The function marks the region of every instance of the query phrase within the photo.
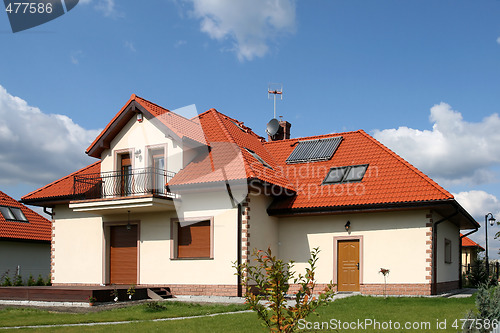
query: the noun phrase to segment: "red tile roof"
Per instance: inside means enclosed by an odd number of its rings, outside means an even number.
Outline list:
[[[28,221],[28,222],[7,221],[0,212],[0,238],[45,241],[50,241],[51,237],[51,222],[47,219],[0,191],[0,205],[3,206],[16,207],[21,209]]]
[[[294,188],[288,179],[278,173],[279,166],[262,144],[263,139],[236,120],[221,114],[213,108],[197,116],[202,127],[210,147],[210,153],[203,155],[184,168],[171,180],[170,185],[179,185],[208,183],[229,180],[245,180],[249,179],[260,180],[266,183],[278,186],[294,192]],[[261,157],[265,162],[271,166],[274,170],[268,168],[255,158],[244,148],[251,150]]]
[[[362,130],[352,132],[340,133],[311,137],[268,142],[264,145],[277,162],[285,168],[285,173],[298,190],[296,196],[276,199],[271,206],[270,210],[315,208],[396,203],[432,201],[454,199],[451,194],[410,164]],[[286,160],[299,141],[332,137],[341,135],[343,139],[331,160],[308,163],[286,164]],[[369,164],[365,175],[361,182],[326,185],[321,185],[330,168],[356,165]]]
[[[462,247],[476,247],[483,251],[485,250],[484,248],[475,242],[471,240],[471,239],[467,237],[463,237],[462,240]],[[460,234],[460,238],[461,237],[464,235]]]
[[[66,198],[70,198],[74,193],[74,176],[77,175],[100,173],[100,168],[101,160],[94,163],[79,170],[53,182],[38,189],[22,197],[22,201],[26,203],[31,203],[36,204],[43,201],[47,202],[50,201],[57,201]]]

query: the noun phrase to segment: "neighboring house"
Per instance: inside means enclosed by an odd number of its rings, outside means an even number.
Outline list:
[[[385,282],[379,268],[390,268],[387,284],[387,293],[428,295],[460,287],[460,229],[479,229],[479,225],[460,205],[449,192],[362,130],[303,138],[290,139],[290,123],[281,120],[278,133],[267,141],[237,120],[211,109],[191,119],[185,118],[137,96],[133,95],[86,151],[99,161],[22,197],[24,203],[53,208],[52,281],[54,285],[137,284],[147,286],[169,286],[174,294],[210,295],[241,295],[241,289],[233,264],[250,261],[252,249],[271,249],[281,260],[295,260],[295,269],[300,272],[307,264],[312,248],[321,249],[316,275],[320,288],[332,280],[340,291],[358,291],[369,294],[382,294]]]
[[[15,274],[20,274],[24,281],[31,275],[36,280],[40,274],[46,280],[50,272],[51,222],[42,216],[0,191],[0,276],[7,273],[12,280]]]
[[[484,251],[484,248],[467,237],[465,237],[460,233],[462,248],[461,252],[462,260],[461,258],[462,266],[462,272],[465,273],[469,272],[472,265],[477,261],[477,257],[478,253]]]

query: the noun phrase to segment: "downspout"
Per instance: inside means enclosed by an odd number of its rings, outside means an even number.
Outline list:
[[[237,232],[237,264],[239,268],[242,263],[242,207],[240,203],[237,206],[238,215]],[[242,297],[242,289],[243,289],[241,285],[241,275],[237,273],[237,295],[238,297]]]
[[[462,283],[462,239],[467,236],[478,231],[478,228],[477,228],[472,231],[464,235],[460,236],[459,249],[459,255],[460,253],[459,260],[459,286],[460,290],[463,286]],[[466,257],[467,258],[468,254],[466,252]],[[466,262],[469,261],[466,258],[466,261]]]
[[[454,213],[435,222],[434,223],[432,227],[432,249],[432,270],[431,295],[435,295],[437,291],[437,227],[439,224],[448,220],[459,213],[458,209],[456,209]]]

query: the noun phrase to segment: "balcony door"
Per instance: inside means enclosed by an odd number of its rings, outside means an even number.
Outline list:
[[[166,186],[166,170],[164,148],[159,149],[152,149],[150,152],[150,165],[152,170],[151,175],[152,173],[152,189],[153,193],[158,194],[166,194],[165,184]]]
[[[125,196],[132,194],[132,166],[130,154],[121,154],[120,157],[120,195]]]

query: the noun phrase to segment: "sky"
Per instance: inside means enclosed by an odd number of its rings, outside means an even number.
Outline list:
[[[273,116],[273,103],[267,96],[268,84],[283,83],[283,100],[277,101],[277,114],[292,123],[292,137],[297,137],[363,129],[431,177],[450,192],[482,224],[488,211],[500,219],[500,0],[465,1],[461,0],[241,0],[152,0],[139,2],[126,0],[81,0],[75,8],[55,20],[25,31],[12,33],[6,12],[0,13],[0,190],[17,199],[31,191],[93,162],[83,151],[134,93],[171,110],[194,104],[200,113],[212,107],[243,122],[264,137],[265,125]],[[497,259],[500,241],[492,239],[500,226],[489,227],[490,257]],[[469,237],[484,245],[484,227]]]

